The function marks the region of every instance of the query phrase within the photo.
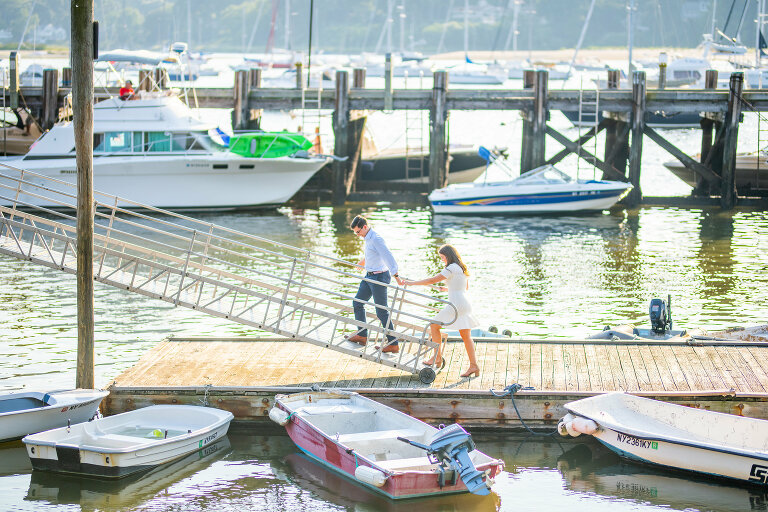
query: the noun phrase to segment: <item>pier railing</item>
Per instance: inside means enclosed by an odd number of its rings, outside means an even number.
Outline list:
[[[388,309],[394,328],[389,331],[378,321],[373,304],[354,298],[361,279],[361,269],[349,262],[115,196],[95,191],[94,254],[94,277],[99,282],[223,318],[264,331],[314,344],[421,375],[424,380],[434,379],[434,372],[421,366],[421,359],[437,346],[429,339],[427,327],[436,311],[443,307],[455,308],[451,303],[436,297],[393,285],[387,285]],[[26,260],[73,274],[77,272],[76,253],[76,188],[74,184],[0,163],[0,253]],[[361,346],[346,340],[345,335],[353,334],[363,329],[369,333],[367,346]],[[355,321],[352,307],[355,300],[367,305],[367,322]],[[400,344],[400,353],[386,353],[381,350],[393,336]]]

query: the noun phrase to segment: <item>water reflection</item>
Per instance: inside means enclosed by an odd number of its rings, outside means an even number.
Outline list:
[[[12,442],[0,443],[0,477],[30,472],[33,469],[25,448],[21,441],[14,441]]]
[[[647,466],[625,462],[608,449],[596,443],[575,445],[558,459],[557,466],[564,478],[569,489],[584,495],[596,494],[662,505],[677,509],[694,509],[723,511],[768,510],[768,489],[727,484],[686,474],[657,470]]]
[[[500,497],[494,492],[487,496],[476,496],[467,494],[443,496],[396,501],[388,499],[373,492],[330,470],[299,453],[294,453],[284,457],[281,464],[273,464],[276,475],[287,482],[312,491],[317,497],[330,504],[341,506],[348,510],[361,511],[421,512],[428,511],[442,512],[465,511],[474,512],[499,510]]]

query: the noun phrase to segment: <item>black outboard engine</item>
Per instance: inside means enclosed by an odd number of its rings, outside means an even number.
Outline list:
[[[488,485],[484,480],[484,473],[477,470],[474,465],[468,453],[476,448],[471,435],[458,424],[453,424],[438,431],[430,441],[428,446],[400,437],[398,439],[425,450],[430,460],[434,463],[440,463],[444,469],[453,469],[459,476],[471,494],[487,495],[491,492]]]
[[[649,309],[649,313],[651,324],[651,330],[657,334],[663,334],[672,329],[671,306],[671,295],[668,295],[668,302],[666,303],[661,299],[656,298],[651,300]]]

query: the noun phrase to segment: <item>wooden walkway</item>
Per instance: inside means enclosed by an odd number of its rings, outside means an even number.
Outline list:
[[[145,354],[138,363],[116,379],[116,385],[123,387],[146,386],[232,386],[305,387],[316,385],[329,388],[390,389],[396,388],[474,390],[501,389],[515,382],[542,391],[604,392],[608,391],[679,392],[729,390],[745,393],[768,393],[768,344],[724,342],[701,345],[626,342],[488,341],[476,343],[481,372],[479,378],[463,379],[459,376],[468,366],[463,342],[448,342],[446,352],[446,366],[431,385],[422,384],[416,375],[307,344],[293,341],[203,341],[170,339],[162,342]]]
[[[304,343],[286,340],[252,339],[171,339],[159,343],[136,364],[115,379],[104,412],[111,414],[155,403],[205,403],[231,410],[240,421],[264,420],[276,394],[296,391],[312,387],[354,389],[422,419],[436,423],[456,421],[471,425],[498,428],[520,428],[520,421],[509,399],[493,397],[489,389],[501,390],[515,382],[527,387],[514,397],[524,421],[532,426],[551,427],[565,414],[564,403],[605,391],[626,391],[703,408],[768,419],[768,343],[745,341],[664,342],[571,340],[483,340],[476,343],[481,377],[463,380],[459,375],[468,367],[462,342],[449,342],[446,351],[447,365],[431,385],[422,384],[415,375]]]

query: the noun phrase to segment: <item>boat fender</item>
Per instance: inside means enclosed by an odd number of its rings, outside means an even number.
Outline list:
[[[284,427],[290,420],[290,415],[285,411],[274,406],[269,413],[269,418],[276,423]]]
[[[571,423],[573,430],[580,433],[590,435],[594,434],[598,430],[598,425],[592,420],[587,418],[581,417],[575,417]]]
[[[560,435],[564,437],[569,437],[569,434],[566,428],[566,424],[573,420],[573,416],[569,413],[561,419],[557,426],[557,430]]]
[[[366,466],[358,466],[355,470],[355,477],[362,482],[377,487],[382,487],[386,482],[388,476],[376,469]]]

